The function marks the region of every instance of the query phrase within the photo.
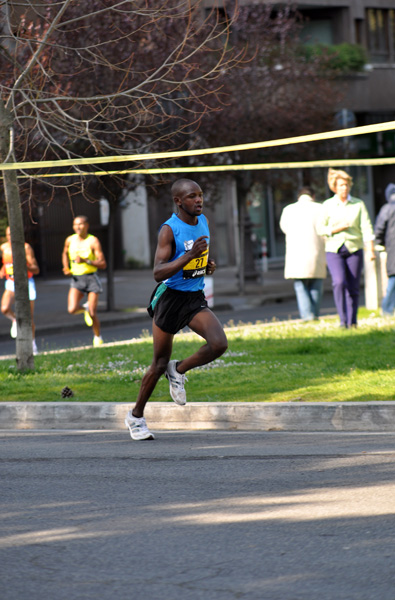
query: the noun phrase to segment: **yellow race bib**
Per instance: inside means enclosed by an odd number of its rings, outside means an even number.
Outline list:
[[[193,278],[202,277],[206,274],[208,259],[209,249],[207,249],[201,256],[191,259],[183,269],[183,279],[189,279]]]

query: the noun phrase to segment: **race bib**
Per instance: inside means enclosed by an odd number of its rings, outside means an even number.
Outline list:
[[[191,259],[183,269],[183,279],[188,279],[201,277],[205,276],[207,268],[208,261],[209,249],[208,249],[200,256],[196,258]]]

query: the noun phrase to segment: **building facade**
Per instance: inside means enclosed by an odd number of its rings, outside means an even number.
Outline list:
[[[330,46],[342,44],[358,45],[365,49],[366,62],[362,69],[343,74],[340,81],[342,92],[334,117],[333,129],[365,125],[395,120],[395,0],[304,0],[296,6],[305,19],[302,35],[305,44],[324,44]],[[297,190],[304,182],[302,172],[295,170],[284,170],[271,173],[265,183],[257,182],[251,188],[246,197],[247,214],[243,218],[244,235],[240,236],[240,205],[235,177],[226,172],[219,174],[216,180],[218,201],[207,204],[212,234],[212,252],[219,266],[239,264],[243,248],[248,249],[248,261],[254,260],[258,262],[262,245],[266,245],[270,263],[282,262],[284,255],[284,237],[279,227],[280,214],[285,205],[295,201]],[[151,266],[159,227],[172,211],[170,184],[157,193],[149,187],[140,187],[129,194],[121,204],[118,213],[116,243],[116,268],[123,266]],[[37,254],[45,265],[48,273],[61,269],[60,255],[64,237],[70,233],[72,217],[69,206],[65,203],[57,207],[53,205],[39,216],[37,231],[33,240]],[[355,182],[353,193],[364,199],[373,221],[384,201],[384,191],[388,183],[395,182],[395,165],[383,165],[372,167],[355,167],[348,169]],[[343,157],[376,158],[393,157],[395,152],[395,131],[353,137],[343,141]],[[102,223],[99,206],[85,204],[81,199],[81,204],[75,199],[74,214],[89,212],[93,232],[99,235],[106,246],[106,228]],[[318,201],[323,200],[330,195],[326,182],[327,169],[311,169],[309,183],[315,187]],[[208,10],[215,0],[205,0],[205,6]],[[248,0],[239,0],[239,4],[249,4]],[[273,4],[263,0],[254,2]],[[252,140],[239,140],[244,143]]]
[[[362,69],[340,75],[341,94],[334,117],[333,129],[367,125],[395,120],[395,5],[393,0],[304,0],[296,6],[305,19],[302,35],[305,44],[323,44],[329,46],[347,45],[351,49],[355,45],[364,49],[366,62]],[[269,262],[281,262],[284,256],[284,237],[279,228],[279,218],[285,205],[295,201],[297,188],[304,183],[302,173],[289,170],[274,173],[267,184],[256,184],[249,192],[247,203],[255,251],[253,255],[257,256],[262,240],[267,244]],[[395,165],[383,165],[374,167],[364,166],[347,168],[354,179],[353,193],[364,200],[373,221],[384,201],[384,191],[388,183],[395,181]],[[395,153],[395,130],[352,137],[344,140],[342,157],[368,158],[393,157]],[[326,182],[327,169],[311,169],[309,183],[315,187],[318,201],[322,201],[330,195]],[[210,0],[206,0],[207,9],[213,4]],[[241,0],[240,4],[251,4],[247,1]],[[254,2],[272,4],[263,0]]]

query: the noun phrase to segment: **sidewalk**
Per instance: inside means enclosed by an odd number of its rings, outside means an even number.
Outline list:
[[[290,298],[295,298],[292,281],[283,279],[283,268],[277,268],[263,274],[263,281],[246,281],[243,295],[239,291],[237,267],[218,268],[213,278],[214,292],[214,309],[219,310],[255,306]],[[114,290],[116,311],[106,312],[107,298],[106,272],[100,274],[103,285],[103,292],[100,296],[99,305],[99,317],[102,325],[134,321],[140,319],[147,319],[146,307],[152,292],[156,284],[153,278],[152,269],[130,270],[116,271],[114,279]],[[69,287],[69,277],[44,279],[36,277],[37,297],[35,304],[35,321],[37,333],[44,332],[58,332],[65,328],[78,330],[81,326],[80,321],[67,313],[67,298]],[[0,339],[9,339],[10,321],[0,315]],[[330,282],[327,277],[324,288],[330,290]]]

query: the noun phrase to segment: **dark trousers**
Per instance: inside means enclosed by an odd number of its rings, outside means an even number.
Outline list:
[[[361,249],[353,253],[349,252],[343,244],[337,253],[327,252],[326,255],[328,268],[331,275],[334,299],[340,320],[342,326],[349,327],[357,324],[357,313],[359,300],[360,284],[360,280],[363,264],[363,250]]]

